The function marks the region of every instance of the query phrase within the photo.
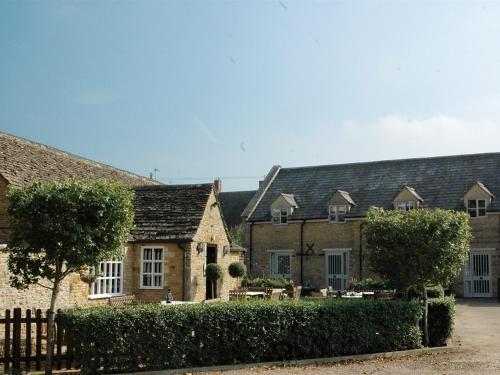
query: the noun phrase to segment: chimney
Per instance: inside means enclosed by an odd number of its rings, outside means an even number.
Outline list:
[[[218,179],[215,179],[213,184],[214,190],[216,194],[220,193],[222,189],[222,182],[220,178],[216,178]]]
[[[153,180],[153,174],[151,171],[150,174],[149,178],[152,180]]]
[[[263,186],[264,182],[264,180],[259,180],[258,185],[259,189]]]

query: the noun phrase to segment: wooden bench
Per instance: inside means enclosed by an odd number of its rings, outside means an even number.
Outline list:
[[[108,298],[108,305],[114,307],[121,307],[136,304],[137,300],[135,299],[135,295],[131,294],[133,295],[127,295],[115,297],[112,297]]]
[[[237,289],[239,290],[230,290],[229,293],[229,300],[232,301],[236,301],[245,300],[246,298],[246,290],[242,289]]]

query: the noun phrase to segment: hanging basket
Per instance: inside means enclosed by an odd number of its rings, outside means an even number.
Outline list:
[[[80,280],[90,285],[95,282],[98,276],[94,273],[89,272],[85,273],[81,272],[80,275]]]

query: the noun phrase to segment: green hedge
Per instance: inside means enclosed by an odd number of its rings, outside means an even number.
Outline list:
[[[454,326],[455,308],[455,301],[453,297],[443,297],[441,298],[429,299],[428,302],[429,346],[442,346],[446,345],[447,341],[452,335]]]
[[[279,303],[272,302],[203,304],[168,307],[157,305],[145,305],[126,308],[111,308],[107,307],[67,310],[61,313],[61,318],[77,340],[77,354],[80,360],[83,374],[152,370],[252,362],[324,357],[417,348],[421,346],[421,332],[418,324],[421,319],[421,307],[414,301],[393,301],[361,300],[320,304],[299,302]]]

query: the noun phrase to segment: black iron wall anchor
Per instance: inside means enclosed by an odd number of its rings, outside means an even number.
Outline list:
[[[315,243],[311,244],[307,243],[306,244],[307,250],[306,248],[304,255],[305,253],[306,257],[310,255],[314,255],[314,249]]]

